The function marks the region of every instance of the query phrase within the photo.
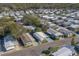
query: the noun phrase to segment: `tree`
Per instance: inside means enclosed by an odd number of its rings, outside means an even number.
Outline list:
[[[46,50],[42,51],[42,53],[47,55],[51,52],[49,50]]]
[[[22,34],[23,33],[28,31],[25,29],[25,27],[24,29],[22,25],[16,24],[14,21],[13,23],[9,25],[10,31],[11,29],[11,34],[16,38]]]
[[[75,34],[71,35],[74,37],[77,35]]]
[[[57,51],[59,48],[58,46],[54,47],[49,47],[48,50],[52,52],[52,53]]]
[[[26,25],[33,25],[37,27],[41,26],[40,25],[40,21],[39,18],[33,15],[26,15],[25,17],[24,15],[22,22]]]
[[[52,53],[57,51],[59,48],[58,46],[55,47],[49,47],[47,50],[43,50],[42,53],[48,55],[50,55],[51,51]]]
[[[0,27],[0,36],[4,36],[4,28],[2,27]]]
[[[3,35],[4,36],[10,34],[16,38],[20,35],[25,32],[27,32],[27,29],[23,28],[23,26],[18,24],[11,20],[9,20],[7,19],[6,21],[6,17],[4,20],[0,22],[0,35],[2,36]]]
[[[69,36],[65,35],[64,34],[64,38],[67,38]]]
[[[47,43],[48,42],[45,38],[42,42],[43,43]]]
[[[10,34],[11,32],[11,30],[9,26],[6,26],[4,29],[4,35]]]
[[[45,24],[41,25],[41,27],[43,32],[46,32],[49,27],[48,25],[48,21],[46,20],[42,22]]]
[[[58,40],[60,39],[55,37],[54,40]]]
[[[6,16],[2,18],[1,17],[0,22],[5,22],[14,21],[14,19],[15,18]]]
[[[36,27],[35,30],[37,32],[39,32],[43,30],[39,27]]]

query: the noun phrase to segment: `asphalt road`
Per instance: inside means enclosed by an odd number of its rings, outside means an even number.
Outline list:
[[[72,39],[68,38],[63,40],[53,42],[47,43],[37,46],[30,47],[28,48],[24,48],[21,50],[9,53],[2,54],[2,56],[37,56],[41,55],[41,53],[42,51],[47,49],[49,47],[59,46],[66,45],[70,45],[71,44],[71,40]],[[77,41],[78,41],[78,40],[77,39]]]

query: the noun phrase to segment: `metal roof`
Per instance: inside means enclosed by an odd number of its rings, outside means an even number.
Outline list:
[[[52,55],[57,56],[72,56],[73,53],[75,53],[75,51],[73,47],[71,46],[65,46],[61,48],[57,51],[53,53],[52,54]]]

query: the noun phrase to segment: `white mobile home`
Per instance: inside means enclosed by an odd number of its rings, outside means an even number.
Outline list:
[[[21,41],[23,44],[23,46],[32,46],[33,45],[32,42],[32,38],[34,40],[31,36],[27,36],[30,34],[27,33],[25,33],[20,36]]]
[[[48,40],[46,41],[50,42],[52,41],[52,39],[50,39],[47,35],[42,32],[37,32],[32,35],[37,39],[38,39],[38,41]]]
[[[54,30],[51,28],[50,27],[47,31],[47,33],[51,35],[52,36],[54,36],[58,38],[63,36],[63,34]]]
[[[28,33],[26,33],[26,34],[29,40],[30,39],[32,42],[33,46],[37,46],[38,45],[34,38]]]
[[[4,46],[6,50],[9,50],[14,49],[16,44],[14,38],[12,36],[8,35],[9,36],[4,37]]]
[[[67,47],[63,47],[61,48],[57,51],[51,54],[51,55],[56,56],[71,56],[76,55],[76,50],[75,52],[74,47],[70,46],[65,46]]]
[[[69,37],[73,35],[73,33],[67,29],[61,27],[56,30],[59,32],[60,32],[65,35]]]
[[[44,33],[40,32],[37,32],[32,35],[40,41],[42,41],[47,37]]]
[[[79,25],[71,24],[73,25],[69,26],[69,29],[76,32],[79,31]]]

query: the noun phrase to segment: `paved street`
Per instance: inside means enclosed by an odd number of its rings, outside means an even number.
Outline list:
[[[29,47],[30,48],[25,48],[21,50],[9,53],[2,54],[2,55],[7,56],[39,56],[41,54],[41,50],[42,51],[48,48],[48,47],[61,46],[67,44],[65,45],[70,45],[71,43],[70,44],[71,40],[71,39],[68,38],[63,40],[53,42],[47,43],[37,46]],[[77,41],[78,41],[78,40],[77,39]]]

